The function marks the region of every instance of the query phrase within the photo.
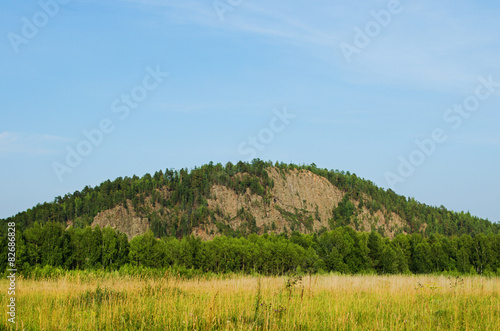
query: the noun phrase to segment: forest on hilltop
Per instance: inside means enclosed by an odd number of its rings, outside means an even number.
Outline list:
[[[450,211],[443,207],[432,207],[398,195],[391,190],[384,190],[370,182],[347,172],[317,168],[314,164],[307,166],[266,162],[256,159],[249,163],[208,164],[191,169],[157,171],[153,176],[119,178],[57,198],[53,202],[41,204],[2,221],[2,227],[16,225],[16,267],[24,274],[50,273],[54,270],[98,270],[130,272],[139,268],[152,268],[156,270],[171,270],[182,273],[229,272],[271,274],[275,275],[301,271],[307,272],[374,273],[378,274],[448,272],[487,274],[500,274],[500,240],[499,225],[473,216],[468,213]],[[209,209],[208,203],[213,185],[223,185],[238,194],[250,193],[261,198],[264,204],[272,204],[274,182],[267,172],[272,166],[283,177],[294,171],[307,171],[325,178],[342,192],[342,197],[332,211],[332,216],[321,230],[304,233],[293,230],[293,221],[308,224],[309,219],[281,210],[291,222],[290,230],[279,233],[266,226],[258,228],[255,219],[247,209],[241,208],[237,216],[246,221],[245,227],[236,230],[217,220],[216,214],[221,211]],[[95,216],[118,205],[136,210],[150,222],[151,230],[131,238],[110,227],[90,226]],[[358,214],[362,207],[372,212],[396,213],[406,223],[393,238],[383,237],[380,228],[373,228],[369,231],[356,231]],[[214,221],[222,233],[211,240],[204,241],[192,234],[193,228]],[[5,235],[0,238],[1,255],[0,270],[6,270],[9,239]],[[167,209],[174,212],[166,214]]]
[[[215,218],[217,212],[208,208],[207,203],[212,185],[222,185],[241,195],[248,191],[261,197],[265,203],[269,204],[273,198],[271,191],[274,185],[266,170],[272,166],[283,174],[296,170],[306,170],[323,177],[344,193],[343,199],[333,211],[327,227],[322,228],[318,233],[333,229],[339,226],[355,226],[358,209],[367,208],[371,214],[380,211],[397,214],[405,223],[396,233],[421,233],[425,238],[435,233],[447,236],[468,234],[474,237],[479,234],[499,234],[500,225],[474,216],[469,213],[451,211],[442,206],[436,207],[420,203],[411,198],[398,195],[390,189],[386,190],[378,187],[373,183],[348,172],[317,168],[315,164],[301,166],[293,164],[265,162],[255,158],[252,162],[227,163],[226,165],[210,163],[190,170],[186,169],[158,171],[153,175],[147,174],[142,177],[120,177],[112,181],[108,180],[95,187],[86,186],[83,190],[55,198],[53,202],[43,203],[2,221],[2,232],[5,233],[6,222],[15,222],[18,229],[23,231],[37,224],[41,226],[53,222],[65,225],[71,224],[74,229],[82,229],[92,224],[94,217],[103,211],[119,206],[128,207],[130,203],[135,212],[149,221],[150,227],[156,237],[172,236],[181,238],[192,234],[194,228],[211,222],[216,224],[220,234],[232,237],[247,236],[252,233],[260,234],[273,231],[271,227],[259,228],[255,225],[255,218],[245,210],[238,211],[240,217],[248,223],[244,230],[235,230]],[[301,215],[289,215],[293,222]],[[176,211],[166,216],[166,209]],[[161,207],[156,209],[150,208],[151,204]],[[381,233],[380,229],[372,229]]]

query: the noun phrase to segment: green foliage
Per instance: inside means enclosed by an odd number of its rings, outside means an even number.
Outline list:
[[[274,184],[265,169],[274,166],[283,175],[292,170],[307,170],[325,178],[345,193],[343,199],[333,211],[333,216],[330,222],[331,228],[348,225],[360,226],[356,216],[364,207],[371,213],[382,211],[388,215],[395,212],[405,223],[397,232],[420,233],[422,224],[427,223],[424,235],[429,236],[436,232],[447,236],[468,234],[474,237],[478,234],[499,234],[500,225],[463,213],[452,212],[443,207],[434,207],[419,203],[413,199],[397,195],[394,191],[381,189],[371,182],[344,171],[322,169],[313,164],[309,166],[280,163],[265,162],[255,158],[251,163],[239,162],[235,165],[229,162],[225,165],[210,163],[190,170],[186,169],[158,171],[153,176],[146,174],[142,177],[120,177],[112,181],[108,180],[95,187],[86,186],[83,190],[57,197],[52,202],[41,204],[4,220],[0,224],[1,233],[5,233],[7,222],[15,222],[21,232],[38,224],[58,223],[64,226],[71,222],[75,229],[82,229],[89,225],[98,213],[120,205],[127,209],[130,203],[139,216],[148,218],[154,236],[160,237],[172,235],[181,238],[192,233],[192,229],[215,219],[215,212],[208,209],[207,202],[213,185],[222,185],[239,194],[250,192],[263,198],[264,203],[270,203],[273,198],[271,192]],[[300,209],[294,213],[281,212],[289,220],[292,231],[304,228],[312,232],[313,216],[304,214]],[[30,237],[30,250],[40,249],[36,238]],[[245,234],[246,230],[232,233],[226,229],[226,234],[235,236]],[[255,226],[249,224],[248,231],[263,233]],[[169,214],[164,213],[167,207],[174,212]],[[314,216],[319,219],[317,210]],[[352,201],[359,201],[358,206]],[[376,229],[383,233],[384,229]]]
[[[355,205],[351,202],[349,198],[349,194],[345,194],[342,200],[338,205],[333,211],[333,220],[335,226],[343,226],[351,224],[351,220],[355,213]]]
[[[286,211],[278,206],[275,207],[285,219],[287,221],[290,228],[293,231],[305,229],[311,231],[313,230],[313,225],[314,221],[313,216],[309,214],[307,210],[303,209],[299,209],[295,208],[295,212],[294,213]]]
[[[57,273],[53,270],[119,270],[143,268],[157,270],[176,267],[179,273],[206,272],[220,273],[233,272],[269,274],[284,274],[297,271],[304,272],[375,273],[418,273],[441,272],[474,273],[488,275],[497,273],[500,268],[500,226],[466,213],[455,213],[442,207],[432,207],[398,195],[392,191],[379,188],[372,183],[347,172],[317,168],[314,164],[310,166],[279,163],[273,165],[283,177],[292,170],[306,170],[323,177],[344,192],[343,200],[333,209],[329,232],[325,226],[318,233],[302,234],[296,230],[313,231],[314,218],[320,220],[318,206],[314,213],[297,208],[292,212],[274,206],[287,221],[292,234],[268,235],[267,230],[277,230],[274,221],[269,227],[259,228],[249,209],[239,208],[236,217],[243,222],[240,228],[234,229],[230,226],[232,219],[221,210],[211,210],[207,203],[214,185],[224,186],[238,194],[252,193],[260,196],[265,204],[271,203],[273,183],[266,170],[274,164],[256,159],[249,163],[208,164],[198,168],[160,171],[152,175],[119,178],[57,198],[52,202],[38,205],[1,222],[0,249],[4,257],[0,262],[0,270],[6,270],[6,223],[16,222],[16,255],[17,269],[26,274],[33,272],[38,275]],[[120,205],[127,209],[131,205],[140,217],[147,217],[152,231],[132,239],[130,243],[125,235],[109,228],[89,227],[94,217],[100,212]],[[406,223],[394,239],[382,238],[386,230],[374,226],[371,233],[359,233],[350,228],[359,226],[357,216],[365,208],[370,212],[396,213]],[[221,236],[206,242],[192,236],[193,229],[210,223],[215,224]]]
[[[397,256],[395,252],[391,246],[390,245],[385,247],[384,248],[380,258],[380,268],[382,273],[387,274],[394,274],[398,273],[399,268],[398,267],[398,261]]]
[[[381,263],[382,255],[384,248],[381,235],[377,232],[372,231],[369,236],[367,245],[369,250],[369,256],[371,260],[373,268],[379,272],[381,272],[383,267]]]
[[[116,271],[122,274],[147,274],[155,277],[161,276],[169,269],[180,275],[235,273],[271,275],[281,275],[295,273],[335,272],[347,274],[358,273],[401,274],[445,273],[494,275],[500,268],[500,235],[481,235],[474,238],[468,235],[447,237],[435,234],[428,239],[419,234],[406,235],[401,234],[393,239],[382,238],[378,232],[364,233],[357,232],[349,227],[339,227],[331,231],[324,231],[321,235],[292,232],[290,236],[269,234],[258,235],[253,233],[245,237],[233,237],[219,236],[207,242],[191,235],[183,238],[170,237],[156,238],[151,231],[135,237],[129,243],[126,236],[110,228],[63,229],[59,223],[49,223],[44,226],[37,225],[17,234],[16,240],[16,258],[19,262],[18,270],[24,275],[36,278],[47,278],[60,275],[66,270],[87,270],[95,272]],[[0,240],[0,251],[7,251],[7,240]],[[5,272],[8,266],[4,263],[1,270]]]
[[[112,289],[98,287],[94,290],[88,290],[79,296],[75,303],[79,305],[86,306],[99,306],[106,302],[111,302],[112,300],[115,305],[118,300],[122,301],[126,299],[126,292],[117,291]]]
[[[155,267],[159,268],[164,266],[166,263],[166,244],[162,241],[156,239],[151,231],[149,231],[144,234],[134,237],[130,242],[130,254],[129,252],[130,262],[134,265],[149,267]]]

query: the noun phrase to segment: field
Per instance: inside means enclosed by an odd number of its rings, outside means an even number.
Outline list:
[[[5,312],[0,329],[35,330],[500,330],[500,278],[473,277],[426,276],[355,276],[326,275],[295,277],[275,277],[233,276],[191,279],[187,280],[167,276],[156,279],[122,276],[94,277],[88,275],[84,277],[75,276],[44,280],[17,279],[17,313],[15,326],[8,322]],[[1,291],[1,306],[7,307],[7,291]],[[8,289],[7,280],[1,280],[0,287]]]

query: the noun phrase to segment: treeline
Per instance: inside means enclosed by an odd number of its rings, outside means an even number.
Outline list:
[[[69,270],[116,270],[130,266],[138,266],[152,268],[180,267],[204,272],[225,273],[257,273],[267,275],[278,275],[294,272],[338,272],[346,274],[363,273],[394,274],[418,274],[438,272],[451,272],[494,275],[500,275],[500,234],[480,234],[473,238],[469,235],[446,237],[436,233],[425,239],[421,234],[399,235],[393,239],[383,238],[376,232],[367,233],[354,231],[351,227],[341,227],[320,234],[302,234],[295,232],[288,236],[284,234],[277,235],[269,234],[260,235],[252,234],[247,237],[217,237],[207,242],[189,235],[181,239],[173,237],[155,238],[151,231],[135,237],[129,242],[126,236],[108,227],[104,228],[64,229],[61,224],[51,222],[43,226],[37,225],[16,234],[16,266],[19,271],[29,274],[31,270],[46,266],[57,267]],[[0,270],[7,269],[7,238],[0,238]]]
[[[190,171],[186,169],[158,171],[153,175],[147,174],[140,178],[136,176],[130,177],[120,177],[112,181],[108,180],[95,187],[86,186],[83,190],[57,197],[51,202],[40,204],[16,215],[3,220],[0,224],[2,232],[5,233],[7,222],[15,222],[17,227],[24,229],[32,226],[36,222],[41,225],[51,222],[66,224],[70,221],[75,228],[83,228],[91,224],[94,217],[100,212],[121,205],[128,208],[127,200],[131,202],[133,209],[143,217],[147,217],[156,236],[171,235],[181,237],[190,234],[192,229],[210,216],[206,199],[213,184],[225,185],[238,193],[244,193],[247,189],[269,201],[269,189],[274,186],[264,169],[273,165],[259,160],[255,160],[251,163],[238,162],[235,166],[230,161],[225,165],[210,163],[201,167],[196,167]],[[168,224],[162,218],[165,209],[161,209],[159,214],[150,210],[147,204],[158,204],[165,208],[173,208],[182,212],[182,217],[173,220],[172,224]]]
[[[345,193],[345,199],[334,212],[329,228],[348,225],[356,227],[356,210],[350,199],[359,201],[358,210],[365,207],[371,212],[384,211],[388,216],[392,211],[405,221],[397,233],[420,233],[423,223],[427,224],[423,235],[428,237],[433,233],[439,233],[447,236],[467,234],[474,236],[480,233],[489,234],[497,234],[500,230],[500,225],[472,216],[468,213],[450,211],[443,207],[435,207],[426,205],[396,194],[393,190],[385,190],[374,185],[371,181],[362,179],[351,173],[337,170],[319,169],[316,165],[300,166],[292,164],[265,162],[255,158],[251,163],[241,162],[234,164],[229,162],[225,165],[212,163],[191,169],[157,171],[154,175],[147,174],[142,177],[120,177],[112,181],[108,180],[95,187],[86,186],[83,190],[55,198],[53,202],[41,204],[2,221],[0,225],[2,234],[6,233],[6,223],[15,222],[19,228],[23,230],[37,223],[43,225],[53,221],[64,225],[71,223],[76,228],[84,228],[92,223],[93,219],[99,212],[121,205],[127,208],[130,204],[140,216],[148,219],[152,230],[156,237],[173,236],[180,238],[191,234],[193,229],[201,224],[214,221],[216,211],[209,210],[207,202],[211,187],[215,184],[223,185],[240,194],[249,189],[254,193],[263,197],[264,202],[269,203],[272,198],[273,181],[269,178],[266,168],[275,166],[283,175],[295,169],[304,169],[326,178]],[[233,236],[249,234],[234,232],[227,229],[221,233]],[[263,233],[262,229],[250,225],[248,232]],[[160,206],[159,211],[150,206]]]
[[[291,164],[287,165],[280,163],[279,168],[285,171],[293,169],[305,169],[326,178],[334,185],[346,193],[346,197],[358,201],[371,212],[384,211],[388,214],[393,212],[406,221],[406,225],[400,230],[409,233],[418,233],[423,223],[428,224],[423,234],[427,237],[434,233],[439,233],[447,236],[467,234],[474,236],[480,233],[486,234],[490,233],[495,234],[500,233],[500,224],[473,216],[469,213],[448,211],[444,206],[436,207],[417,202],[414,198],[407,198],[397,194],[391,189],[386,190],[377,186],[369,180],[362,179],[348,171],[330,170],[318,168],[313,164],[309,166],[298,166]],[[347,203],[347,208],[342,210],[336,223],[338,225],[350,225],[353,219],[354,212],[348,208],[354,208]]]

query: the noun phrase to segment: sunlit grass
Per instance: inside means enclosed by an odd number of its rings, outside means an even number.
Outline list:
[[[450,278],[443,276],[362,276],[314,275],[304,277],[287,287],[287,277],[268,277],[234,276],[220,278],[183,280],[175,277],[152,279],[136,277],[114,276],[106,278],[90,278],[66,277],[50,280],[17,279],[17,324],[11,329],[26,330],[500,330],[500,279],[481,277]],[[1,294],[2,307],[6,307],[8,298],[5,290]],[[1,322],[8,328],[12,327],[5,314]],[[0,286],[7,289],[7,281],[2,279]]]

